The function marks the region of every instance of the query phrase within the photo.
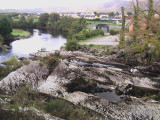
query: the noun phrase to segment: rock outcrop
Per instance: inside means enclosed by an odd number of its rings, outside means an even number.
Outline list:
[[[38,61],[33,61],[35,62],[31,61],[29,65],[22,66],[22,67],[15,71],[11,73],[1,81],[0,82],[0,88],[3,93],[9,94],[13,94],[17,92],[21,87],[26,85],[29,84],[36,90],[39,85],[40,85],[43,80],[44,82],[49,74],[49,70],[44,66],[40,66]]]
[[[60,54],[62,58],[59,63],[55,66],[50,74],[46,66],[42,66],[38,61],[33,61],[28,65],[26,65],[11,73],[5,78],[0,82],[0,88],[1,92],[8,94],[14,94],[18,91],[20,87],[24,86],[27,84],[31,84],[33,88],[41,93],[44,93],[56,97],[68,100],[76,105],[79,105],[103,115],[106,119],[125,120],[132,120],[136,119],[137,120],[146,119],[150,120],[155,119],[157,120],[160,119],[160,109],[158,103],[151,103],[142,101],[139,99],[130,99],[133,101],[126,101],[119,103],[100,98],[90,93],[81,92],[76,89],[72,92],[67,89],[69,89],[67,85],[70,84],[74,87],[80,87],[80,83],[87,78],[91,81],[86,81],[91,83],[96,82],[114,86],[116,90],[120,92],[124,95],[135,95],[139,92],[143,91],[144,92],[160,92],[160,85],[159,80],[154,78],[148,77],[142,74],[139,71],[132,73],[128,69],[123,69],[126,65],[119,63],[115,63],[115,61],[110,61],[111,59],[109,56],[108,58],[102,57],[96,57],[92,55],[81,52],[72,52],[62,51],[58,54]],[[51,53],[47,52],[42,54],[37,54],[38,57],[42,57]],[[85,64],[81,65],[78,64],[78,61],[74,62],[73,59],[80,60],[80,62],[85,62]],[[89,62],[89,66],[85,65]],[[86,89],[87,85],[82,89]],[[76,81],[77,84],[73,83]]]
[[[110,101],[103,99],[101,99],[92,95],[80,92],[76,92],[69,94],[64,98],[71,102],[77,105],[81,105],[82,106],[90,109],[104,115],[106,119],[113,120],[150,120],[154,119],[156,120],[160,119],[160,110],[159,106],[156,105],[158,104],[143,103],[138,100],[135,99],[134,102],[130,103],[118,103]]]

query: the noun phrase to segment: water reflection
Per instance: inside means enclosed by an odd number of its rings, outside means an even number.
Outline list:
[[[40,30],[34,29],[33,32],[33,36],[32,34],[31,38],[25,39],[17,40],[11,43],[12,49],[10,51],[6,52],[1,52],[0,55],[0,62],[2,62],[8,59],[13,56],[24,57],[29,57],[29,54],[33,52],[37,52],[38,50],[45,49],[46,51],[59,50],[62,45],[66,42],[66,40],[63,36],[58,33],[55,33],[58,35],[54,36],[52,35],[48,33],[48,32],[44,30]]]

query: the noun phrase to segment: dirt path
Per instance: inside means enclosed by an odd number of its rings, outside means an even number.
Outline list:
[[[119,43],[119,36],[118,35],[114,35],[112,36],[105,36],[96,38],[90,39],[84,42],[82,42],[79,44],[86,45],[92,44],[97,45],[106,45],[117,46]]]

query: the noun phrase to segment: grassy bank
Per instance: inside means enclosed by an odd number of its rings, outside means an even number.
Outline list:
[[[12,34],[14,36],[16,36],[27,37],[31,34],[27,31],[26,31],[18,29],[13,29]]]

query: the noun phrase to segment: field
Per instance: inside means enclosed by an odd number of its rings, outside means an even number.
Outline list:
[[[35,23],[39,21],[39,19],[38,18],[34,18],[33,21],[33,23]],[[14,22],[18,22],[19,21],[18,17],[17,19],[13,19]]]
[[[103,24],[114,25],[118,25],[120,24],[116,24],[112,21],[97,21],[87,20],[86,23],[89,24]]]
[[[29,36],[30,33],[27,31],[22,30],[18,29],[13,29],[12,34],[14,36],[18,36],[25,37]]]

